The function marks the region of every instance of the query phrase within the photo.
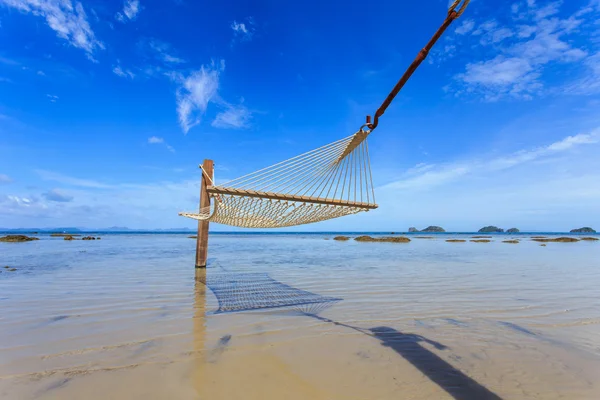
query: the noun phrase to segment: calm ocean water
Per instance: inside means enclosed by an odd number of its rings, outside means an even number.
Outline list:
[[[454,399],[600,399],[600,241],[541,244],[519,234],[520,244],[503,243],[508,235],[493,235],[491,243],[447,243],[445,239],[460,235],[411,235],[411,243],[366,243],[333,241],[334,234],[253,235],[243,234],[211,235],[209,253],[212,260],[208,274],[265,273],[286,285],[343,300],[315,314],[308,315],[286,309],[217,314],[218,303],[213,293],[195,278],[193,268],[195,241],[186,234],[101,234],[101,241],[68,241],[43,235],[38,242],[0,244],[0,398],[15,399],[175,398],[180,399]],[[10,273],[3,265],[18,269]]]

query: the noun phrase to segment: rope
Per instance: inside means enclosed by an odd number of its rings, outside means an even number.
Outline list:
[[[471,0],[456,0],[450,7],[446,19],[427,44],[418,54],[416,58],[408,68],[378,109],[376,111],[373,119],[373,123],[371,123],[371,117],[367,116],[365,125],[369,128],[369,132],[375,129],[378,125],[379,119],[385,112],[391,103],[400,91],[416,70],[425,59],[431,49],[441,36],[451,24],[455,20],[461,16]],[[461,6],[457,12],[457,7],[462,2]]]

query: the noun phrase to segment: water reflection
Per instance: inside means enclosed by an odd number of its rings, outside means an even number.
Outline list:
[[[194,363],[192,377],[194,389],[200,398],[204,398],[204,391],[206,387],[206,354],[205,350],[206,330],[206,268],[195,268],[195,286],[193,326],[193,337]]]

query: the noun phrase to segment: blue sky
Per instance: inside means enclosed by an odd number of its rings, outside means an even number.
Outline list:
[[[444,19],[449,0],[413,2],[381,1],[284,2],[280,1],[140,1],[0,0],[0,227],[49,227],[53,226],[157,228],[193,227],[195,222],[176,216],[179,211],[196,209],[198,199],[199,165],[205,157],[216,161],[216,178],[222,182],[353,134],[382,101],[401,74]],[[410,226],[440,225],[449,230],[475,230],[487,224],[531,230],[565,230],[582,226],[600,226],[600,0],[563,1],[517,0],[511,2],[473,0],[464,15],[452,26],[384,116],[368,141],[379,210],[298,228],[304,230],[405,230]]]

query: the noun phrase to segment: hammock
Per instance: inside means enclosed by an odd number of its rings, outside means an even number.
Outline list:
[[[424,59],[430,50],[449,25],[463,13],[470,0],[456,0],[451,6],[445,21],[429,42],[421,51],[374,115],[373,124],[367,115],[367,122],[353,135],[266,168],[219,185],[215,185],[211,171],[207,171],[201,166],[203,173],[202,196],[208,196],[206,201],[200,203],[206,205],[197,212],[182,212],[178,215],[201,221],[206,221],[246,228],[278,228],[313,223],[376,209],[375,198],[366,137],[378,126],[378,121],[397,94]]]

